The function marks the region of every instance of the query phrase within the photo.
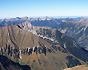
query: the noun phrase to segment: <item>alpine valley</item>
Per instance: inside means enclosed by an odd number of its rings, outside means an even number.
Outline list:
[[[88,37],[88,22],[87,24],[88,19],[86,18],[47,18],[49,17],[41,18],[31,18],[25,17],[21,18],[17,17],[18,18],[4,19],[0,19],[0,70],[62,70],[68,68],[69,68],[80,65],[85,65],[88,61],[88,51],[86,50],[88,45],[87,41]]]

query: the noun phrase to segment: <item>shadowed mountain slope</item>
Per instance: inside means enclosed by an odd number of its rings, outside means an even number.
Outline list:
[[[29,66],[25,65],[21,65],[12,61],[6,57],[1,55],[0,56],[0,70],[31,70],[31,68]]]

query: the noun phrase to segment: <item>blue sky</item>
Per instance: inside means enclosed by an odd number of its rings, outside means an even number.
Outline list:
[[[30,17],[34,17],[49,16],[88,16],[88,0],[0,0],[0,18],[7,18],[11,17],[9,18],[16,17],[22,17],[26,16]]]

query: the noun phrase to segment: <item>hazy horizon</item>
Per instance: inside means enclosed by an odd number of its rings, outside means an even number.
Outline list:
[[[78,17],[88,18],[88,16],[48,16],[46,17],[53,18],[80,18]],[[25,16],[20,17],[18,16],[16,17],[12,17],[0,18],[1,19],[6,19],[17,18],[17,17],[21,18],[25,17],[32,18],[43,18],[47,16],[37,16],[33,17]]]

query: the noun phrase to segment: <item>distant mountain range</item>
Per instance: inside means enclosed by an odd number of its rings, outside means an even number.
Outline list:
[[[41,18],[31,18],[25,17],[21,18],[19,17],[15,17],[17,18],[5,19],[0,19],[0,27],[13,25],[17,24],[28,21],[29,22],[33,25],[36,26],[43,26],[54,27],[63,22],[68,21],[73,21],[81,19],[79,18],[51,18],[47,17]]]
[[[87,18],[83,18],[78,21],[69,21],[59,24],[61,25],[56,26],[56,30],[57,29],[63,33],[64,33],[69,36],[75,39],[80,46],[85,48],[88,49],[88,19]]]
[[[88,51],[87,51],[83,48],[82,48],[78,45],[74,39],[68,36],[67,36],[59,31],[57,29],[45,26],[45,27],[34,26],[30,23],[33,21],[28,22],[30,21],[24,21],[26,22],[22,22],[22,23],[10,26],[0,27],[0,54],[7,57],[11,60],[15,62],[15,63],[19,63],[21,65],[28,65],[31,69],[32,70],[61,70],[66,68],[73,67],[78,65],[85,64],[88,60]]]

